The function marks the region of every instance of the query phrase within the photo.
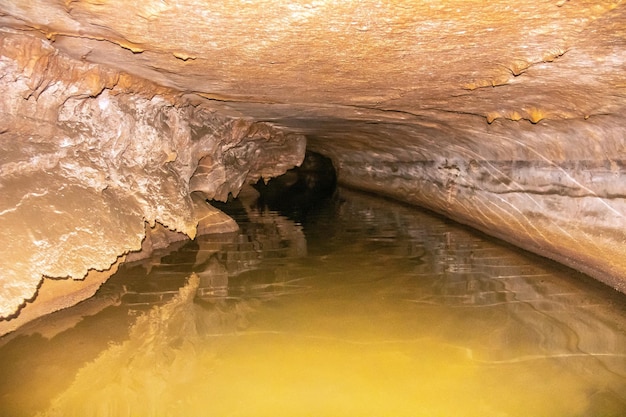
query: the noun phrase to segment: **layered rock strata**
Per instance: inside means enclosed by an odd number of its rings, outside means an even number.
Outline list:
[[[18,313],[26,302],[34,299],[44,279],[56,282],[42,287],[48,307],[31,307],[34,316],[75,303],[91,295],[109,274],[94,271],[113,271],[127,253],[139,250],[148,232],[150,236],[143,244],[152,249],[157,226],[194,238],[199,221],[201,232],[231,230],[236,224],[206,204],[206,199],[223,199],[238,192],[244,183],[275,176],[300,163],[304,155],[305,139],[300,135],[284,133],[267,124],[221,114],[197,99],[120,72],[69,58],[50,45],[48,41],[4,30],[0,35],[0,140],[2,144],[0,183],[0,225],[4,237],[0,252],[0,315],[5,320],[1,326],[15,327],[15,321],[5,321]],[[171,242],[172,236],[160,239]]]
[[[458,116],[453,119],[432,117],[426,126],[415,120],[413,126],[389,122],[377,125],[374,132],[369,124],[353,123],[358,135],[347,135],[353,149],[348,153],[342,145],[320,138],[309,138],[310,147],[334,158],[340,183],[422,206],[538,254],[551,258],[590,275],[622,292],[626,292],[626,233],[626,166],[621,156],[626,148],[626,128],[617,117],[599,117],[593,120],[547,121],[538,126],[508,121],[488,125],[468,116]],[[378,144],[374,150],[367,147],[369,135],[376,135]],[[397,147],[403,149],[402,153],[391,151]]]

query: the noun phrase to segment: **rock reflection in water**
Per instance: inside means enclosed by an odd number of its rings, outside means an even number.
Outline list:
[[[124,265],[119,273],[108,282],[106,291],[119,293],[123,304],[137,306],[144,305],[148,306],[165,302],[172,298],[184,283],[188,273],[196,272],[200,280],[197,295],[199,299],[210,298],[235,298],[251,296],[263,298],[290,287],[280,276],[280,270],[262,268],[263,261],[270,259],[306,257],[306,240],[301,227],[292,221],[274,214],[262,215],[250,213],[238,232],[214,235],[200,236],[177,251],[162,257],[155,257],[129,265]]]
[[[5,340],[0,350],[0,370],[9,378],[1,387],[0,415],[81,416],[253,416],[334,415],[367,416],[626,416],[626,314],[623,297],[571,271],[484,238],[425,213],[386,201],[341,190],[338,197],[310,212],[297,223],[275,213],[245,205],[238,209],[241,233],[201,237],[171,253],[125,267],[97,295],[117,304],[99,312],[90,311],[75,328],[51,328],[63,322],[53,317]],[[20,406],[18,402],[37,390],[49,392],[37,407]],[[38,370],[50,366],[50,357],[60,361],[56,365],[70,370],[56,377]],[[21,368],[15,364],[18,347],[29,346]],[[70,349],[82,347],[80,363]],[[34,382],[19,378],[30,371]],[[100,326],[102,339],[93,328]]]

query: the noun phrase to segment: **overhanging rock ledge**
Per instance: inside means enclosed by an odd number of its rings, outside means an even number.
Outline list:
[[[0,132],[2,144],[0,183],[0,224],[4,238],[0,253],[0,315],[6,319],[0,322],[0,332],[11,330],[24,321],[78,302],[92,295],[128,252],[140,250],[146,234],[159,225],[194,238],[199,221],[204,232],[232,230],[237,224],[205,203],[206,199],[226,199],[229,194],[237,194],[243,184],[279,175],[302,162],[306,144],[303,135],[286,133],[262,122],[220,114],[203,101],[129,75],[66,57],[44,40],[5,32],[0,34]],[[32,306],[25,302],[34,298],[40,285],[40,293]]]

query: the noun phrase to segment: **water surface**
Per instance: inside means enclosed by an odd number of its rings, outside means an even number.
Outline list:
[[[74,308],[54,314],[0,340],[0,416],[14,416],[478,416],[626,416],[626,298],[576,272],[515,249],[417,209],[340,189],[334,199],[281,213],[243,203],[229,208],[242,226],[239,233],[198,237],[196,241],[175,245],[145,261],[124,265],[95,297]]]

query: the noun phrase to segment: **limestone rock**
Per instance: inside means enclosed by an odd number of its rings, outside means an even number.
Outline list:
[[[340,181],[345,184],[420,205],[526,249],[561,262],[586,273],[621,291],[626,292],[625,236],[626,224],[626,175],[620,149],[626,134],[626,127],[615,118],[608,116],[597,121],[574,120],[545,122],[538,126],[502,124],[486,125],[466,117],[455,117],[463,120],[462,131],[455,126],[444,129],[443,124],[425,129],[402,127],[392,124],[377,126],[375,132],[382,143],[392,142],[404,150],[402,154],[392,151],[391,145],[380,146],[375,150],[366,150],[366,138],[351,136],[348,140],[351,144],[363,143],[362,150],[347,153],[341,145],[325,140],[310,140],[311,148],[331,156],[335,161]],[[602,151],[598,152],[589,146],[589,138],[602,138]],[[357,129],[360,135],[372,128],[359,125]],[[602,156],[607,149],[617,158]],[[431,137],[440,137],[434,143]],[[416,136],[423,140],[414,142]]]
[[[116,0],[51,2],[46,0],[14,0],[0,3],[0,142],[2,146],[0,221],[6,236],[0,259],[3,274],[0,316],[8,315],[33,294],[42,275],[82,277],[89,268],[106,269],[120,254],[140,248],[146,222],[193,235],[196,223],[189,192],[198,191],[222,200],[253,179],[272,176],[301,161],[305,134],[312,149],[332,157],[341,183],[382,193],[436,210],[464,223],[584,271],[622,291],[626,291],[626,191],[623,174],[626,146],[623,117],[626,110],[626,5],[616,0],[519,2],[511,0],[483,2],[461,0],[379,2],[286,1]]]
[[[245,179],[254,182],[262,176],[278,174],[300,163],[304,155],[305,142],[302,136],[278,131],[266,124],[220,115],[205,104],[199,104],[173,91],[113,70],[69,58],[52,47],[48,41],[5,31],[0,33],[0,67],[3,75],[0,81],[0,139],[2,146],[0,185],[0,224],[6,237],[0,251],[0,317],[9,317],[34,296],[43,277],[83,279],[90,270],[106,271],[123,254],[140,249],[145,235],[144,222],[154,226],[158,222],[169,229],[194,237],[198,221],[207,216],[208,207],[198,212],[193,203],[189,186],[199,161],[210,156],[216,169],[226,173],[201,187],[222,190],[220,195],[207,193],[207,198],[226,197],[229,192],[236,193]],[[194,184],[204,183],[196,178]]]

